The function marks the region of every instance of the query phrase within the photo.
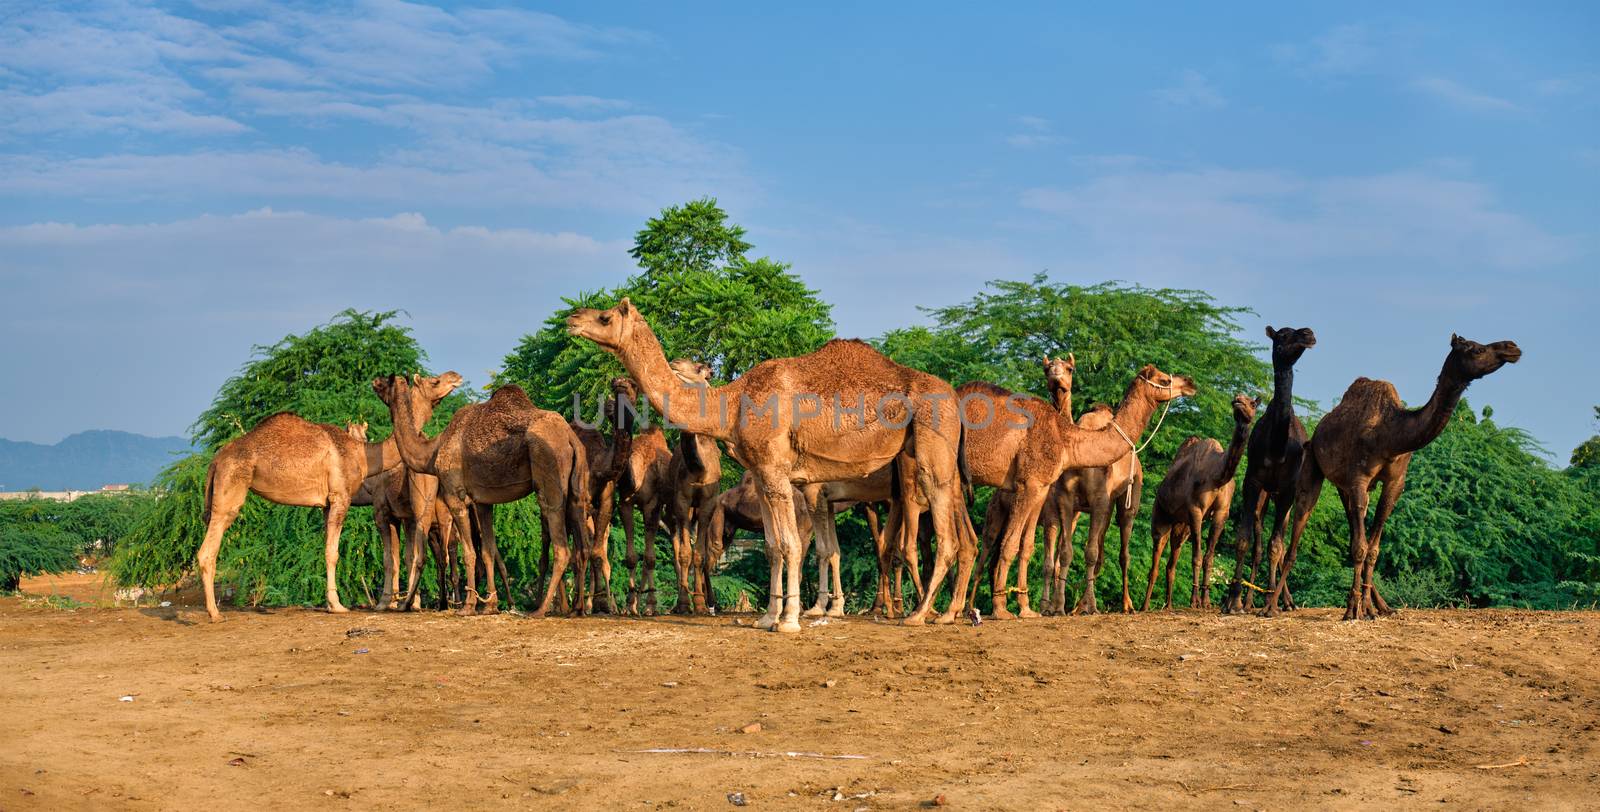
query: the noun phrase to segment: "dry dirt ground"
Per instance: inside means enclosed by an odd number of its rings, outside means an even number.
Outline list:
[[[765,809],[1030,809],[1198,806],[1202,808],[1597,808],[1600,793],[1600,614],[1499,611],[1408,611],[1378,622],[1342,623],[1337,610],[1303,610],[1276,621],[1190,612],[1041,620],[913,629],[856,618],[806,628],[797,638],[755,631],[749,618],[569,619],[233,610],[215,627],[195,608],[56,608],[35,599],[5,598],[0,607],[0,808],[362,808],[731,809],[737,803]]]

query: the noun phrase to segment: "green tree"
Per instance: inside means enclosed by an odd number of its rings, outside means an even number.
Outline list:
[[[64,503],[40,499],[28,499],[0,503],[0,592],[17,591],[21,577],[64,572],[76,568],[83,541],[61,528],[60,517]]]
[[[199,452],[179,459],[158,476],[154,489],[160,496],[119,544],[112,562],[112,572],[121,585],[170,586],[191,568],[205,528],[201,521],[206,469],[216,449],[273,414],[287,410],[313,421],[340,425],[352,421],[367,421],[372,439],[386,438],[391,426],[387,409],[370,389],[370,380],[381,375],[423,373],[426,356],[407,328],[395,323],[396,311],[370,313],[346,309],[329,322],[271,345],[255,347],[252,360],[223,384],[211,406],[199,416],[192,429]],[[219,562],[219,581],[253,602],[315,604],[323,601],[322,511],[275,505],[251,495],[224,541]],[[370,508],[353,508],[345,521],[339,588],[365,597],[381,575],[382,565]],[[434,432],[469,398],[466,392],[457,392],[441,403],[430,426]]]
[[[676,273],[705,270],[732,265],[743,261],[746,253],[753,246],[744,240],[745,230],[740,226],[728,223],[726,214],[713,198],[704,198],[664,209],[658,217],[651,218],[637,234],[630,254],[644,270],[643,279],[648,286],[668,283],[667,277]]]
[[[1600,434],[1593,436],[1575,448],[1570,457],[1570,465],[1574,467],[1600,467]],[[1600,424],[1600,404],[1593,407],[1596,424]]]

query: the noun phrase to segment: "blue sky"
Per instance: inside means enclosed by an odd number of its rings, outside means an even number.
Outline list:
[[[0,373],[16,396],[0,399],[0,437],[49,442],[86,427],[180,434],[251,347],[323,321],[343,307],[402,308],[437,365],[481,383],[519,336],[537,326],[565,294],[615,283],[633,271],[625,251],[635,229],[664,205],[716,195],[764,254],[787,262],[833,305],[841,334],[870,336],[923,318],[916,308],[961,302],[988,280],[1049,271],[1056,280],[1196,287],[1257,311],[1242,328],[1254,340],[1265,324],[1315,327],[1321,343],[1299,363],[1299,390],[1329,405],[1357,375],[1391,379],[1411,402],[1426,398],[1453,331],[1478,340],[1516,339],[1526,359],[1474,386],[1468,397],[1532,432],[1560,457],[1590,433],[1600,367],[1583,341],[1600,297],[1596,228],[1600,215],[1600,18],[1593,4],[1543,4],[1523,10],[1463,4],[1228,5],[1226,15],[1198,4],[1068,8],[1053,4],[698,6],[692,14],[657,4],[271,6],[220,0],[168,6],[0,4],[0,286],[7,294]]]

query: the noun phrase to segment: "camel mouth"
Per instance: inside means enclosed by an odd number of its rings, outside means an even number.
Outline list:
[[[1507,363],[1517,363],[1522,356],[1522,352],[1516,344],[1511,342],[1506,342],[1506,346],[1498,347],[1497,352],[1500,358]]]

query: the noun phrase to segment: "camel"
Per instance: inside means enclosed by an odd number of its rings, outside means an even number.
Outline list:
[[[326,594],[329,612],[348,612],[339,599],[335,576],[342,525],[353,495],[358,493],[366,479],[401,465],[401,455],[393,437],[377,444],[358,439],[350,429],[310,422],[285,411],[268,417],[244,435],[225,444],[216,452],[207,472],[202,520],[208,527],[196,557],[211,622],[222,622],[214,594],[215,569],[222,538],[251,492],[277,504],[325,509]],[[403,424],[419,429],[442,399],[460,383],[461,377],[452,371],[438,377],[418,379],[416,403],[407,400],[408,412],[415,423]]]
[[[589,552],[591,581],[590,592],[593,612],[610,613],[614,611],[610,589],[611,567],[609,555],[609,537],[614,499],[618,481],[624,472],[631,454],[632,444],[630,409],[637,395],[631,379],[619,375],[611,381],[612,395],[604,407],[604,413],[611,420],[612,430],[609,443],[602,432],[571,420],[569,424],[584,447],[590,474],[589,489],[593,527],[591,532],[592,548]]]
[[[1098,612],[1096,587],[1104,554],[1105,537],[1114,511],[1120,534],[1119,557],[1123,613],[1131,613],[1134,607],[1129,590],[1130,540],[1134,522],[1141,506],[1144,471],[1138,455],[1130,453],[1109,466],[1101,468],[1069,469],[1055,484],[1041,512],[1040,523],[1044,530],[1047,577],[1044,609],[1051,614],[1066,613],[1066,579],[1073,557],[1073,538],[1079,513],[1089,512],[1090,528],[1085,543],[1085,586],[1071,614],[1094,614]],[[1076,424],[1082,429],[1097,430],[1110,424],[1114,414],[1108,406],[1100,404],[1080,417]],[[1061,540],[1059,548],[1055,543],[1058,534]]]
[[[696,557],[701,566],[695,592],[704,596],[708,611],[715,613],[718,607],[711,589],[711,576],[737,530],[764,533],[760,495],[755,475],[747,470],[738,485],[715,496],[699,515]],[[804,495],[797,488],[792,495],[796,510],[796,524],[802,537],[810,537],[813,531],[811,512],[805,509]]]
[[[702,570],[714,562],[697,560],[696,530],[709,503],[719,495],[721,480],[721,452],[713,438],[683,430],[680,435],[676,451],[669,461],[666,480],[668,488],[665,517],[672,541],[678,594],[671,612],[675,614],[705,613],[708,609],[706,591],[701,587]],[[693,387],[709,387],[712,370],[709,365],[685,359],[671,361],[670,368],[682,382]]]
[[[992,577],[994,619],[1040,616],[1030,608],[1026,572],[1039,515],[1049,488],[1067,469],[1106,467],[1128,454],[1144,431],[1157,405],[1196,392],[1193,381],[1181,375],[1170,375],[1148,364],[1132,379],[1110,424],[1099,430],[1081,429],[1053,404],[981,381],[964,384],[959,391],[967,427],[966,456],[973,483],[1014,490],[1013,501],[998,542],[994,546]],[[1006,577],[1026,542],[1029,551],[1018,562],[1016,586],[1019,610],[1015,616],[1007,608]]]
[[[625,563],[628,568],[626,611],[630,614],[655,615],[658,610],[655,583],[656,550],[654,540],[670,491],[668,471],[672,455],[660,425],[651,425],[634,438],[622,474],[617,483],[620,516],[625,534]],[[643,520],[643,549],[635,548],[635,509],[640,512]],[[641,556],[644,562],[642,576],[639,568]]]
[[[373,494],[374,521],[385,549],[385,581],[377,609],[420,608],[415,586],[407,589],[403,605],[398,583],[399,549],[409,549],[412,558],[421,556],[424,539],[435,557],[441,605],[447,606],[452,591],[449,580],[455,562],[450,548],[453,527],[448,513],[436,498],[438,478],[422,474],[415,474],[401,468],[383,472],[368,480],[364,488],[371,487]],[[420,502],[425,515],[420,516],[415,508]],[[356,500],[352,500],[352,505],[361,504]]]
[[[678,379],[669,366],[657,337],[626,297],[610,310],[579,309],[568,318],[569,333],[592,341],[617,356],[656,409],[684,430],[731,443],[759,484],[771,571],[768,609],[756,626],[788,633],[800,632],[799,583],[802,543],[794,513],[793,486],[855,478],[887,465],[911,444],[915,449],[914,474],[932,503],[939,548],[929,586],[916,610],[901,622],[912,625],[925,623],[938,587],[959,552],[954,520],[962,497],[958,463],[962,430],[951,387],[937,377],[894,363],[865,342],[835,339],[809,355],[763,361],[729,384],[717,387],[693,387]],[[961,556],[952,607],[962,605],[971,557]],[[953,623],[954,611],[947,609],[938,620]]]
[[[1142,611],[1148,611],[1162,552],[1170,537],[1171,547],[1166,569],[1166,609],[1171,609],[1178,556],[1186,538],[1192,540],[1192,569],[1191,608],[1210,607],[1209,587],[1211,567],[1217,544],[1225,528],[1235,488],[1235,474],[1243,454],[1250,427],[1261,401],[1241,394],[1234,397],[1232,404],[1234,427],[1226,451],[1216,440],[1191,436],[1181,446],[1157,491],[1151,522],[1153,545],[1152,561]],[[1213,524],[1209,540],[1204,543],[1203,526],[1208,517]]]
[[[1316,346],[1315,333],[1309,328],[1274,328],[1268,324],[1264,331],[1273,344],[1271,353],[1274,376],[1274,389],[1271,401],[1251,432],[1247,447],[1241,515],[1237,521],[1235,572],[1222,609],[1224,614],[1241,611],[1245,607],[1244,574],[1246,555],[1251,557],[1250,582],[1259,580],[1262,555],[1263,518],[1270,500],[1274,519],[1268,559],[1268,582],[1274,581],[1282,559],[1286,516],[1294,499],[1294,491],[1307,437],[1304,426],[1294,412],[1293,395],[1294,365],[1307,349]],[[1284,598],[1292,605],[1287,587]]]
[[[1353,581],[1344,620],[1369,619],[1394,612],[1377,591],[1373,578],[1384,526],[1404,488],[1406,473],[1413,453],[1429,444],[1444,430],[1469,384],[1521,359],[1521,350],[1512,340],[1483,344],[1452,334],[1450,348],[1429,401],[1418,409],[1406,409],[1391,382],[1359,378],[1349,386],[1340,401],[1318,424],[1303,460],[1297,485],[1291,543],[1281,572],[1270,590],[1262,615],[1270,617],[1277,615],[1305,526],[1320,494],[1324,480],[1331,482],[1340,494],[1349,524]],[[1381,482],[1383,486],[1369,535],[1365,523],[1370,493]]]
[[[588,535],[590,531],[587,458],[576,435],[561,416],[534,406],[520,387],[512,385],[497,388],[487,402],[468,405],[457,411],[443,432],[431,441],[415,431],[396,431],[400,455],[409,469],[439,477],[438,497],[446,503],[458,532],[470,533],[469,507],[476,518],[490,590],[483,600],[486,615],[499,611],[492,568],[500,558],[493,530],[493,505],[512,502],[533,493],[538,499],[546,536],[553,546],[552,573],[535,616],[542,617],[550,610],[573,550],[577,550],[578,609],[582,608],[587,576],[584,551],[590,549]],[[390,408],[396,426],[412,425],[410,388],[403,377],[375,380],[372,387]],[[460,614],[473,615],[478,605],[474,558],[468,555],[462,557],[468,586]],[[417,579],[415,559],[410,582]],[[578,543],[571,543],[569,533],[577,535]]]

